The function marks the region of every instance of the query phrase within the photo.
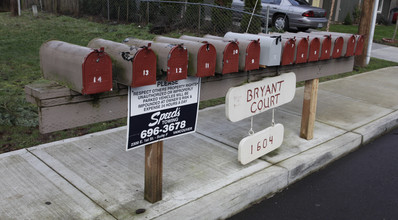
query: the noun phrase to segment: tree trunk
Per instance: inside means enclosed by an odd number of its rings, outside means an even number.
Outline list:
[[[332,17],[334,9],[335,1],[336,0],[332,0],[330,13],[329,16],[326,29],[327,33],[329,30],[330,24]]]
[[[10,0],[10,6],[11,16],[18,16],[18,4],[17,0]]]
[[[358,30],[358,34],[363,35],[365,36],[364,40],[363,54],[355,57],[355,66],[364,67],[368,64],[366,64],[367,51],[370,43],[373,43],[371,42],[367,42],[369,41],[369,37],[372,19],[373,9],[375,0],[364,0],[362,4],[362,8],[360,21]]]

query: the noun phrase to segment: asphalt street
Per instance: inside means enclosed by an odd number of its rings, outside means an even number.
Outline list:
[[[363,220],[370,219],[398,219],[398,127],[387,134],[360,148],[354,153],[349,154],[325,168],[295,183],[273,197],[251,207],[230,218],[231,220],[246,219],[276,219],[280,220],[287,219],[341,219],[359,219]]]

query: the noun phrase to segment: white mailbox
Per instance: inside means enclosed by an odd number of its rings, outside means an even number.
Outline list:
[[[236,39],[239,41],[240,39],[247,40],[259,40],[261,49],[260,52],[260,66],[279,66],[281,61],[282,46],[281,39],[280,37],[260,36],[260,35],[244,33],[245,34],[231,32],[227,32],[224,36],[225,38],[229,38]]]

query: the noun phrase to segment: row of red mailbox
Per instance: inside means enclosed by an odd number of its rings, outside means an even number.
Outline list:
[[[154,41],[149,41],[131,38],[125,39],[123,43],[119,43],[102,39],[94,39],[88,43],[88,48],[59,41],[50,41],[43,44],[40,49],[40,64],[45,78],[62,82],[72,89],[83,94],[94,94],[112,90],[112,79],[127,86],[138,87],[156,83],[156,76],[166,73],[166,81],[172,81],[184,79],[189,75],[200,77],[214,76],[215,72],[223,74],[259,69],[260,67],[296,64],[334,58],[351,56],[361,54],[363,49],[363,36],[325,32],[306,33],[262,34],[244,34],[229,32],[223,37],[206,35],[202,38],[189,36],[183,36],[178,39],[159,36],[155,37]]]

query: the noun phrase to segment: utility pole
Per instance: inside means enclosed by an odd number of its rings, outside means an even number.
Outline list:
[[[362,55],[356,56],[355,59],[355,66],[365,67],[367,64],[366,62],[369,44],[373,42],[369,42],[369,37],[371,28],[373,13],[374,6],[375,0],[364,0],[362,4],[361,16],[359,24],[358,33],[358,34],[366,36],[365,37],[365,42]]]

